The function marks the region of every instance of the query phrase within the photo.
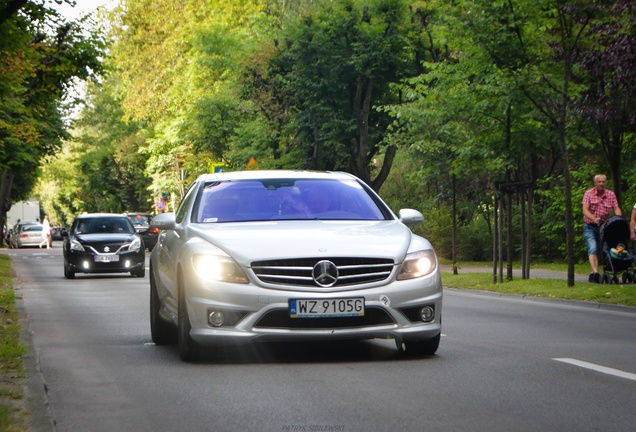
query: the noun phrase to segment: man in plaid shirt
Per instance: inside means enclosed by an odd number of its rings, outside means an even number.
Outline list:
[[[594,177],[594,183],[595,187],[586,191],[583,197],[582,203],[582,207],[584,218],[584,237],[585,237],[589,260],[592,272],[589,277],[589,282],[593,282],[600,283],[601,281],[598,269],[599,265],[598,254],[598,250],[600,242],[599,233],[601,225],[609,218],[611,211],[616,215],[622,215],[617,199],[613,191],[605,189],[606,185],[606,175],[599,174]]]

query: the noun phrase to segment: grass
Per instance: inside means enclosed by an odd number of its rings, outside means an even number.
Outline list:
[[[479,290],[546,298],[565,299],[631,306],[636,308],[636,284],[597,284],[577,281],[573,287],[568,287],[565,280],[545,279],[532,279],[524,280],[517,277],[512,280],[494,284],[492,272],[476,273],[461,273],[461,268],[470,266],[491,267],[493,263],[460,263],[460,274],[454,275],[449,272],[442,272],[442,279],[445,287],[472,290]],[[531,275],[533,269],[543,269],[567,272],[567,264],[543,264],[531,266]],[[589,271],[586,265],[581,265],[575,269],[575,273],[588,275]],[[513,268],[521,267],[513,264]]]
[[[26,374],[23,362],[23,357],[27,352],[26,348],[20,341],[21,328],[19,324],[18,315],[12,283],[10,260],[8,255],[2,254],[0,258],[0,430],[8,432],[27,431],[27,413],[24,407],[24,381]]]

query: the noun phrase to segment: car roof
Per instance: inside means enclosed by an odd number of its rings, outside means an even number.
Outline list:
[[[129,216],[139,215],[148,216],[152,216],[152,213],[146,212],[135,212],[127,211],[129,212],[125,212],[124,215]]]
[[[357,180],[356,176],[343,172],[296,170],[249,170],[243,171],[224,172],[211,174],[204,174],[200,176],[198,180],[209,181],[244,180],[276,179],[283,178],[310,179],[335,179],[342,180],[346,179],[350,180],[353,179]]]
[[[127,220],[127,216],[123,214],[115,213],[85,213],[77,216],[76,219],[97,218],[114,218],[112,217],[126,218]]]

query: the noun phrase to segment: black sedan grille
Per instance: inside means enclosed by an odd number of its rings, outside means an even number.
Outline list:
[[[386,280],[390,275],[394,266],[393,260],[377,258],[321,258],[304,258],[261,261],[252,263],[252,268],[256,275],[262,282],[283,285],[310,287],[320,286],[314,279],[313,274],[314,266],[321,261],[331,261],[338,269],[338,280],[331,286],[339,287],[363,284],[382,281]]]
[[[118,253],[127,252],[129,248],[130,244],[128,243],[123,243],[119,242],[117,243],[110,242],[106,243],[98,243],[84,244],[85,248],[90,248],[95,252],[100,254],[107,253]]]
[[[377,326],[387,325],[396,323],[392,318],[384,309],[373,307],[367,307],[364,316],[360,317],[339,317],[317,318],[291,318],[288,309],[273,310],[267,313],[255,323],[254,328],[294,329],[311,329],[315,330],[320,329],[349,328]]]

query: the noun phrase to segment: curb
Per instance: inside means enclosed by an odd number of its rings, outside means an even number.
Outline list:
[[[19,281],[13,276],[13,280],[14,284],[13,288],[16,295],[15,302],[18,311],[21,328],[20,340],[27,347],[28,352],[23,358],[25,368],[28,373],[23,385],[25,397],[25,409],[28,414],[28,427],[30,432],[53,432],[56,430],[55,423],[53,419],[48,398],[48,388],[46,384],[42,373],[38,354],[33,343],[32,334],[29,324],[29,319],[25,309]]]
[[[483,290],[461,289],[443,286],[444,291],[452,291],[466,293],[471,293],[476,295],[503,298],[507,298],[519,300],[524,300],[542,303],[555,303],[592,309],[612,311],[636,314],[636,307],[621,305],[595,302],[591,302],[580,300],[553,298],[537,297],[528,295],[518,294],[501,293],[492,291]]]

